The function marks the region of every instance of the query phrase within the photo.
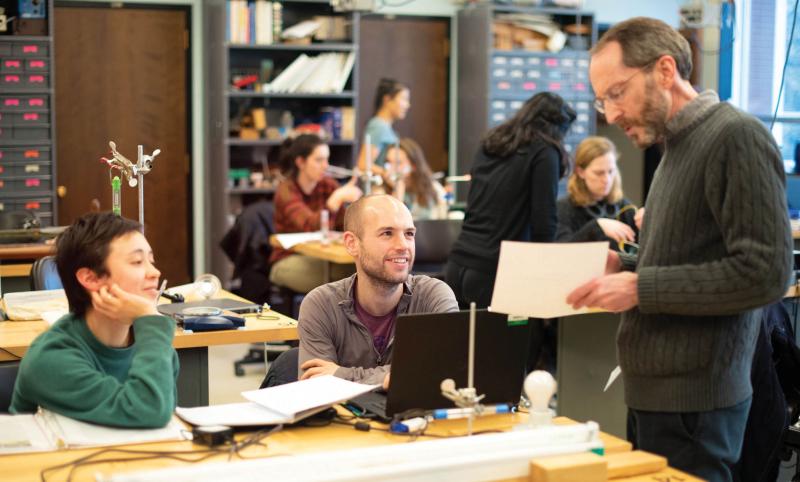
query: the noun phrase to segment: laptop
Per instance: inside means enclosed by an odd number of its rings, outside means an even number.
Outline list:
[[[400,413],[415,410],[429,410],[455,407],[454,403],[442,395],[440,386],[443,379],[452,378],[459,389],[467,386],[469,325],[469,311],[447,313],[400,315],[396,323],[389,393],[371,392],[352,399],[349,403],[352,407],[385,421]],[[525,375],[531,325],[528,319],[509,321],[508,315],[479,310],[476,314],[475,387],[478,395],[485,394],[484,405],[505,403],[516,405],[519,401]]]

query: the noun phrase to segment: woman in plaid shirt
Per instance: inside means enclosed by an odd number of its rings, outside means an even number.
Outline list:
[[[309,232],[320,230],[321,210],[329,211],[329,228],[333,229],[343,217],[346,205],[362,197],[362,192],[355,184],[355,179],[342,186],[334,179],[326,174],[330,154],[329,147],[317,135],[303,134],[284,142],[281,161],[282,169],[287,178],[279,185],[275,195],[275,228],[278,233]],[[286,287],[298,293],[306,293],[325,282],[323,275],[323,265],[325,261],[293,253],[281,248],[275,248],[270,257],[271,268],[270,281],[274,284]],[[336,280],[352,274],[353,268],[348,265],[333,265],[331,274]]]

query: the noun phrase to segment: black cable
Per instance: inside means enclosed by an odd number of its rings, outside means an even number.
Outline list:
[[[389,2],[385,0],[381,0],[381,7],[387,6],[390,7],[400,7],[405,6],[414,2],[416,0],[407,0],[396,3]]]
[[[794,33],[798,14],[798,5],[800,0],[795,0],[794,13],[790,35],[785,57],[784,65],[782,71],[781,81],[774,113],[770,126],[770,132],[774,126],[780,105],[788,63],[793,42]]]
[[[40,473],[41,482],[45,482],[49,473],[69,467],[69,473],[66,480],[70,482],[76,470],[83,467],[101,464],[119,462],[133,462],[142,460],[169,459],[187,463],[195,463],[206,460],[217,455],[227,455],[229,462],[234,455],[243,460],[251,459],[255,457],[245,457],[240,452],[249,446],[256,445],[266,446],[260,441],[283,428],[281,424],[268,429],[260,430],[238,442],[233,443],[228,447],[220,447],[196,450],[174,451],[137,450],[118,448],[107,448],[96,451],[72,461],[54,466],[44,468]],[[130,456],[98,459],[101,455],[116,453],[128,454]],[[185,456],[203,455],[196,458],[189,458]]]

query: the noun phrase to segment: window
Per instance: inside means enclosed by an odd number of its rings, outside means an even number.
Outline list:
[[[793,22],[796,12],[796,0],[748,0],[736,2],[736,20],[734,47],[732,103],[756,116],[768,126],[771,122],[777,105],[777,118],[772,131],[781,149],[787,171],[800,172],[800,123],[800,25],[795,26],[794,38],[786,67],[783,89],[778,104],[778,96]]]

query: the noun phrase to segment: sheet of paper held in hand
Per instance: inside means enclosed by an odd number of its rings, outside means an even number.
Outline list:
[[[575,310],[566,301],[568,294],[580,285],[604,274],[609,246],[607,242],[571,243],[538,243],[503,241],[501,245],[497,274],[490,310],[495,312],[539,318],[552,318],[588,312],[586,308]]]

